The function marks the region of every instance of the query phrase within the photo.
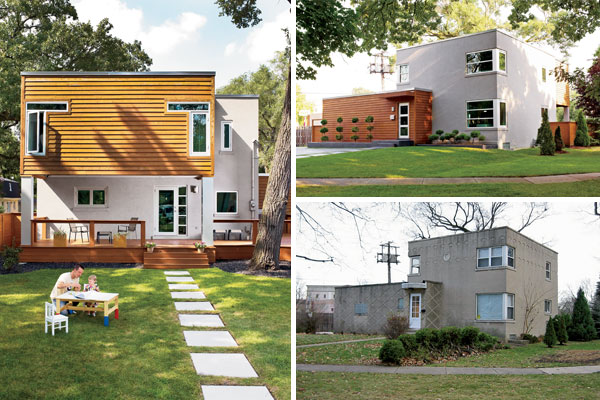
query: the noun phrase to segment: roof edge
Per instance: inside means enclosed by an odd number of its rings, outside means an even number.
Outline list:
[[[230,99],[239,98],[243,98],[258,99],[260,95],[256,94],[242,94],[238,95],[232,94],[217,94],[216,93],[215,98],[219,99],[219,98],[223,99],[227,99],[232,98]]]
[[[130,72],[122,71],[23,71],[19,74],[22,76],[58,76],[62,75],[75,76],[106,76],[111,75],[124,76],[150,76],[154,75],[169,76],[216,76],[216,71],[128,71]]]
[[[417,91],[433,92],[433,90],[431,89],[422,88],[418,87],[410,87],[412,88],[408,88],[399,90],[398,89],[371,93],[352,95],[346,95],[329,97],[325,97],[321,100],[335,99],[342,98],[357,97],[375,95],[388,94],[404,92],[412,91],[419,90]]]

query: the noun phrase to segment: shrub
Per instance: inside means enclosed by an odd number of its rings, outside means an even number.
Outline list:
[[[340,141],[338,140],[343,140],[343,135],[341,134],[337,134],[336,137],[337,140]]]
[[[554,138],[556,150],[558,152],[562,151],[562,150],[564,147],[564,143],[562,139],[560,128],[558,125],[555,131]]]
[[[416,339],[415,335],[407,334],[403,334],[398,337],[398,339],[403,345],[406,352],[406,355],[409,356],[416,354],[419,350],[419,346],[416,340]]]
[[[567,330],[569,339],[577,341],[590,341],[596,337],[596,332],[587,300],[582,289],[580,288],[577,295],[572,315],[572,320],[569,329]]]
[[[321,121],[321,125],[327,125],[328,121],[326,119],[322,119]]]
[[[582,111],[580,111],[577,118],[577,126],[576,135],[573,143],[577,146],[581,146],[590,147],[590,138],[588,134],[587,122],[584,115]]]
[[[352,123],[357,123],[359,120],[359,118],[357,117],[353,117],[352,119]]]
[[[473,131],[470,134],[470,136],[473,140],[474,143],[475,139],[479,137],[480,135],[480,131]]]
[[[366,136],[366,137],[368,140],[372,140],[373,139],[373,135],[370,133],[369,132]]]
[[[351,131],[355,133],[359,131],[359,128],[355,126],[356,127],[352,127]]]
[[[439,136],[443,135],[444,133],[444,131],[440,129],[437,129],[435,133]]]
[[[365,120],[365,122],[370,123],[374,121],[374,117],[372,116],[367,116]]]
[[[375,127],[370,125],[365,128],[370,132],[374,129],[374,128]]]
[[[494,348],[498,342],[497,338],[489,334],[482,332],[480,332],[477,337],[476,345],[474,346],[481,351],[488,351]]]
[[[550,317],[547,323],[544,338],[544,342],[550,349],[555,344],[557,340],[552,317]]]
[[[405,333],[408,328],[408,319],[404,316],[397,314],[390,313],[387,318],[387,321],[383,328],[384,333],[388,339],[396,339],[401,335]]]
[[[431,351],[437,349],[439,341],[438,338],[438,331],[434,329],[428,328],[418,330],[415,334],[415,338],[417,343],[424,348]]]
[[[479,332],[479,329],[471,326],[463,327],[460,333],[461,335],[460,341],[461,339],[461,344],[464,346],[474,346],[476,343]]]
[[[469,135],[465,133],[461,133],[459,136],[461,140],[469,141],[468,140],[470,139]]]
[[[320,130],[320,131],[322,134],[326,134],[328,132],[328,128],[326,127],[322,127]]]
[[[405,350],[401,342],[397,340],[386,340],[380,349],[379,353],[379,357],[382,362],[399,364],[402,358],[406,356]]]
[[[478,139],[480,140],[478,141],[485,141],[486,137],[484,135],[480,135]]]
[[[440,329],[439,334],[439,343],[438,348],[443,349],[451,348],[455,348],[459,346],[461,342],[461,329],[456,327],[450,326]]]
[[[458,131],[454,130],[456,131],[449,132],[451,133],[446,133],[446,135],[448,139],[453,138],[458,134]]]
[[[540,155],[549,155],[551,156],[555,154],[556,147],[554,138],[552,134],[548,120],[548,113],[544,109],[542,123],[538,131],[538,139],[540,147]]]
[[[456,130],[456,129],[452,131],[453,136],[456,136],[459,132],[459,130]]]
[[[340,123],[344,122],[343,121],[343,119],[341,116],[337,118],[337,122]]]
[[[327,141],[329,140],[328,136],[324,135],[321,137],[322,142],[323,141]]]
[[[356,135],[352,135],[350,138],[356,142],[359,138],[359,136],[355,134]]]
[[[536,336],[529,334],[522,334],[521,337],[523,340],[527,340],[530,344],[534,344],[539,342],[539,340]]]
[[[0,206],[0,213],[4,213],[5,211],[5,207],[1,205]]]
[[[565,319],[560,317],[561,316],[557,316],[552,320],[554,321],[554,325],[557,341],[558,341],[560,345],[562,345],[566,344],[568,340],[568,336],[566,328]]]
[[[428,137],[431,142],[438,140],[441,137],[437,134],[430,134],[432,135],[428,135],[430,136]]]
[[[3,249],[2,253],[3,264],[3,268],[8,271],[12,270],[18,265],[19,261],[19,255],[22,251],[22,248],[15,246],[15,239],[13,236],[12,246],[7,246]]]
[[[339,126],[335,128],[337,129],[336,130],[338,133],[342,133],[343,131],[343,127]]]

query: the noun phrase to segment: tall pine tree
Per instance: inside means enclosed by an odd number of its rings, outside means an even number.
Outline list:
[[[556,152],[560,152],[562,151],[564,147],[564,143],[562,139],[560,128],[558,125],[555,131],[554,138],[556,150]]]
[[[540,146],[540,155],[554,155],[556,148],[555,142],[549,123],[547,110],[544,110],[542,123],[540,128],[538,131],[538,139]]]
[[[596,284],[596,289],[591,305],[591,314],[595,329],[598,337],[600,337],[600,279]]]
[[[568,335],[571,340],[580,341],[589,341],[596,338],[596,332],[587,300],[581,287],[578,291],[576,300],[574,306],[571,325],[568,331]]]
[[[552,317],[550,317],[547,323],[546,330],[544,337],[544,343],[550,348],[555,344],[557,340],[555,331],[554,327],[554,323]]]

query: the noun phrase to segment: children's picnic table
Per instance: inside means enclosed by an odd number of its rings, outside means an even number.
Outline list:
[[[115,319],[119,320],[118,293],[110,293],[90,291],[86,292],[69,291],[55,297],[57,313],[60,313],[63,309],[70,310],[76,310],[94,312],[103,312],[104,316],[104,326],[109,326],[109,315],[114,311]],[[98,307],[88,306],[86,304],[87,302],[92,303],[98,303]],[[73,302],[85,303],[82,305],[73,306]],[[60,301],[68,303],[61,308]],[[109,308],[110,303],[114,301],[114,306]]]

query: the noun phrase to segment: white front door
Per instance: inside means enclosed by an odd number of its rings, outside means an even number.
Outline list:
[[[409,103],[399,103],[398,106],[399,138],[404,139],[409,139]]]
[[[417,329],[417,330],[421,328],[421,294],[410,294],[410,309],[409,328],[412,329]]]
[[[161,235],[187,235],[187,186],[173,187],[168,187],[160,186],[155,188],[155,219],[154,234]]]

